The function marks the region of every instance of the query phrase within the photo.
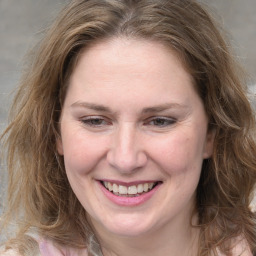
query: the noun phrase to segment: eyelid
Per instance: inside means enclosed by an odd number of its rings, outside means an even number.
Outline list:
[[[90,116],[87,116],[81,117],[79,121],[84,125],[88,127],[97,128],[103,128],[113,124],[112,120],[107,117],[99,115],[94,115]],[[155,128],[162,128],[169,127],[173,125],[177,122],[177,119],[172,117],[160,116],[152,116],[154,117],[150,117],[144,120],[143,125],[144,126],[151,126]],[[150,123],[152,122],[156,122],[156,123]],[[94,123],[92,122],[96,122],[97,123]],[[158,124],[157,121],[159,122]]]
[[[88,126],[91,127],[103,127],[103,126],[112,124],[110,120],[107,118],[103,116],[87,116],[80,118],[80,120],[83,124]],[[103,124],[95,124],[89,122],[95,121],[97,120],[101,120],[105,123]]]
[[[151,117],[145,120],[147,121],[143,123],[147,124],[145,125],[150,125],[149,123],[153,121],[160,120],[168,122],[166,123],[168,124],[160,125],[153,125],[151,126],[161,127],[165,127],[170,126],[176,123],[177,121],[177,119],[172,117],[160,116],[153,116],[155,117]]]

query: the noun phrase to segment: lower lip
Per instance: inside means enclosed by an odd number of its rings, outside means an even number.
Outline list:
[[[108,190],[99,182],[100,187],[104,195],[112,202],[120,206],[136,206],[141,205],[148,201],[157,191],[160,186],[160,184],[159,184],[151,190],[149,192],[141,194],[141,195],[133,197],[126,197],[118,196],[114,194]]]

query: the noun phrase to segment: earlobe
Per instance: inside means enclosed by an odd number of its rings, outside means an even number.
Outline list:
[[[63,150],[63,146],[62,142],[61,137],[59,137],[56,139],[56,143],[57,151],[59,154],[59,155],[63,155],[64,154]]]
[[[209,129],[207,134],[205,144],[203,158],[206,159],[210,158],[212,156],[213,152],[214,141],[216,132],[215,129]]]

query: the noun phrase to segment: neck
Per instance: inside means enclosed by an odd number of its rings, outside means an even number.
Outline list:
[[[104,256],[119,256],[142,255],[153,256],[157,255],[166,256],[175,255],[188,256],[197,255],[198,251],[198,245],[200,229],[198,228],[192,227],[189,220],[186,225],[177,222],[173,224],[167,225],[156,230],[134,237],[122,236],[106,232],[101,232],[100,235],[96,232],[96,235],[100,243],[102,250]],[[192,221],[193,225],[197,223],[197,216]]]

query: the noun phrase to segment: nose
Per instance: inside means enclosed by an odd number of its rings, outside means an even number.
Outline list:
[[[112,140],[112,144],[109,149],[107,156],[107,160],[109,164],[120,172],[126,174],[128,174],[145,166],[147,162],[147,156],[144,150],[141,142],[142,138],[138,133],[132,123],[127,123],[120,126],[117,130],[113,136]]]

